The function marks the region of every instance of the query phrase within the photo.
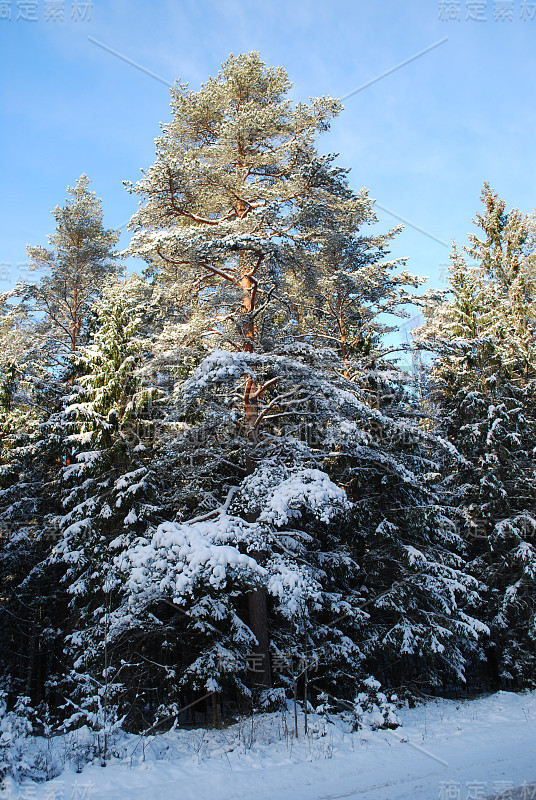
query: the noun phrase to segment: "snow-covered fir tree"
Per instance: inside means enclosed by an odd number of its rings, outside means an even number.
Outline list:
[[[66,676],[68,700],[74,710],[97,726],[105,724],[104,717],[113,706],[114,695],[121,692],[124,706],[136,696],[136,665],[139,640],[128,637],[129,619],[117,616],[119,586],[114,564],[115,557],[145,531],[158,509],[155,499],[154,476],[150,466],[150,446],[143,443],[135,422],[137,413],[143,411],[151,395],[136,378],[136,367],[141,355],[136,333],[140,321],[137,307],[128,304],[129,286],[128,282],[110,286],[94,310],[96,321],[91,343],[80,349],[74,360],[78,375],[65,409],[58,417],[57,424],[63,427],[67,447],[67,462],[61,471],[61,491],[63,512],[58,521],[61,537],[54,550],[51,562],[63,562],[66,568],[63,578],[70,600],[66,636],[66,657],[71,670]]]
[[[61,671],[61,652],[56,635],[61,626],[62,602],[58,584],[60,570],[45,563],[58,534],[55,522],[60,500],[57,488],[58,474],[66,454],[61,428],[57,428],[54,416],[61,406],[62,384],[70,374],[69,353],[74,352],[88,334],[91,306],[115,271],[117,232],[104,229],[101,203],[90,190],[88,178],[83,174],[74,187],[67,189],[70,196],[65,205],[54,210],[55,231],[49,238],[49,247],[28,247],[31,268],[43,272],[37,280],[17,284],[10,296],[2,298],[1,319],[1,444],[2,474],[0,486],[0,515],[3,537],[3,622],[9,644],[4,650],[3,661],[10,691],[24,691],[35,702],[50,694],[46,682]]]
[[[55,530],[53,524],[56,502],[53,485],[61,452],[54,439],[49,441],[41,428],[55,408],[60,395],[60,386],[50,373],[50,364],[39,326],[32,319],[25,304],[13,304],[11,295],[7,294],[0,299],[0,523],[1,545],[0,576],[1,584],[0,619],[5,640],[0,659],[4,687],[11,698],[18,693],[31,697],[33,702],[39,703],[45,696],[45,677],[57,668],[53,631],[57,622],[54,592],[49,589],[57,577],[55,570],[43,570],[40,566],[54,542]]]
[[[482,193],[483,211],[476,216],[477,233],[471,234],[465,257],[455,248],[452,257],[449,292],[440,303],[431,301],[420,337],[422,344],[435,353],[430,382],[430,400],[440,431],[452,441],[464,459],[449,476],[448,486],[459,527],[467,543],[470,570],[488,586],[477,613],[490,625],[491,635],[485,649],[487,668],[484,680],[515,687],[533,683],[535,657],[536,489],[533,458],[536,451],[535,406],[536,246],[534,220],[515,209],[507,213],[504,201],[485,183]]]

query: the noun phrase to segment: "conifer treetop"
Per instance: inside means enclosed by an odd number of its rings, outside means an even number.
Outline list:
[[[136,190],[150,201],[132,220],[132,228],[146,227],[152,219],[155,230],[162,227],[162,211],[173,226],[213,226],[245,218],[258,209],[267,207],[271,201],[289,202],[305,192],[308,176],[304,167],[311,158],[316,132],[328,129],[331,118],[340,112],[341,105],[331,98],[314,98],[310,105],[298,103],[293,106],[286,97],[291,85],[282,67],[267,68],[256,52],[237,56],[231,55],[216,78],[210,78],[197,93],[177,82],[171,92],[172,122],[162,126],[163,134],[156,140],[157,158],[155,165],[147,171]]]
[[[56,229],[49,237],[49,248],[41,246],[28,246],[27,251],[32,269],[46,271],[37,283],[24,283],[20,288],[21,295],[31,303],[39,313],[43,313],[54,335],[73,352],[77,349],[80,337],[83,333],[91,306],[100,295],[103,288],[117,272],[115,246],[119,238],[119,231],[104,228],[101,201],[89,188],[89,178],[83,173],[74,187],[66,188],[70,196],[62,207],[57,206],[52,213],[56,222]]]

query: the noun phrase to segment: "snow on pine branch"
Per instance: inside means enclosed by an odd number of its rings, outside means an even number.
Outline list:
[[[224,588],[232,573],[247,572],[253,581],[266,573],[252,557],[242,553],[231,542],[241,538],[242,521],[222,513],[215,519],[187,523],[165,522],[160,524],[150,539],[141,539],[131,548],[117,558],[116,563],[128,575],[127,588],[134,601],[143,595],[149,601],[163,595],[171,596],[175,604],[184,605],[188,596],[193,597],[198,587],[211,585],[214,589]]]
[[[299,469],[291,473],[283,467],[267,464],[258,469],[244,481],[241,491],[242,497],[247,497],[250,511],[259,510],[258,521],[274,524],[277,528],[286,525],[291,519],[300,518],[304,513],[310,513],[324,523],[329,523],[341,512],[350,508],[350,504],[343,489],[332,482],[327,474],[317,469]]]

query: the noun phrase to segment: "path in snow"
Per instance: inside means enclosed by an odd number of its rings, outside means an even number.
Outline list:
[[[507,792],[501,800],[510,800],[510,794],[518,800],[536,800],[528,787],[514,795],[513,789],[536,780],[536,692],[517,694],[503,692],[483,698],[462,702],[439,700],[399,712],[404,725],[395,731],[360,731],[351,735],[339,720],[327,725],[312,714],[313,736],[295,741],[289,733],[292,715],[272,714],[219,731],[174,731],[145,742],[145,759],[139,736],[125,736],[118,746],[118,756],[104,769],[96,764],[88,765],[80,776],[69,768],[58,778],[46,784],[24,786],[10,797],[15,800],[31,788],[31,797],[40,800],[54,797],[55,786],[63,800],[168,800],[344,800],[482,800]]]

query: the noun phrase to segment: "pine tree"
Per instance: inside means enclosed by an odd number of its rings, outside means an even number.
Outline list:
[[[156,443],[157,471],[169,476],[165,492],[171,520],[123,558],[133,605],[154,614],[158,597],[173,601],[190,619],[190,628],[207,636],[200,660],[185,653],[183,681],[193,676],[195,688],[221,692],[233,681],[239,692],[246,649],[260,664],[260,685],[270,685],[269,646],[279,654],[317,653],[327,689],[350,693],[364,662],[379,664],[392,677],[380,655],[382,637],[392,652],[419,663],[428,682],[447,667],[459,675],[464,665],[456,637],[474,639],[478,624],[460,608],[475,589],[476,581],[463,574],[433,494],[421,487],[423,471],[434,471],[400,373],[382,359],[383,311],[400,315],[415,277],[393,272],[397,262],[384,261],[390,236],[363,237],[358,228],[374,219],[367,193],[354,194],[333,158],[317,155],[313,139],[339,108],[334,101],[318,100],[292,108],[287,100],[288,80],[283,70],[266,69],[256,54],[231,58],[198,93],[176,86],[172,96],[173,118],[157,142],[157,159],[135,189],[143,201],[131,224],[135,232],[130,251],[148,261],[148,273],[173,314],[156,344],[152,369],[157,380],[166,372],[172,386],[167,421]],[[196,567],[190,580],[176,579],[199,563],[198,546],[208,573]],[[181,556],[167,560],[161,554],[172,545]],[[378,613],[367,628],[370,611],[372,603]],[[240,604],[247,588],[248,609]]]
[[[19,287],[19,292],[45,320],[53,341],[51,347],[57,358],[64,352],[75,352],[80,343],[87,337],[89,313],[93,304],[101,294],[104,287],[117,274],[115,245],[118,240],[118,231],[104,229],[101,202],[89,188],[89,179],[83,174],[78,180],[75,187],[68,187],[69,198],[64,206],[58,207],[52,212],[56,223],[55,232],[49,236],[49,248],[29,246],[27,250],[32,270],[45,270],[46,274],[35,283],[27,282]]]
[[[386,356],[386,335],[396,330],[391,317],[405,317],[407,304],[415,300],[411,288],[417,288],[423,281],[400,267],[405,265],[406,259],[388,260],[390,241],[400,232],[400,226],[385,234],[366,235],[363,228],[378,222],[366,190],[361,190],[352,209],[348,203],[329,207],[329,215],[318,232],[319,245],[313,253],[309,244],[297,245],[295,250],[301,253],[301,269],[291,275],[297,329],[293,334],[322,347],[330,347],[338,352],[345,366],[346,374],[350,375],[349,362],[360,365],[361,370],[371,369]]]
[[[331,100],[316,100],[309,107],[299,103],[293,110],[285,97],[290,84],[283,69],[266,69],[257,54],[229,58],[218,77],[211,80],[196,94],[179,85],[172,92],[173,121],[165,127],[163,136],[157,142],[157,161],[135,189],[146,201],[131,223],[136,231],[131,252],[150,261],[152,272],[160,273],[181,306],[185,298],[195,296],[195,308],[188,309],[188,335],[201,336],[208,331],[236,349],[251,352],[256,349],[264,318],[271,314],[272,298],[284,279],[285,265],[293,260],[293,248],[301,224],[309,214],[308,203],[346,193],[337,170],[330,168],[330,160],[318,158],[312,142],[317,131],[324,129],[339,106]],[[243,393],[245,438],[254,438],[259,405],[267,386],[247,380]],[[250,592],[250,618],[264,661],[268,664],[265,600],[263,592]],[[270,684],[268,666],[261,681]]]

